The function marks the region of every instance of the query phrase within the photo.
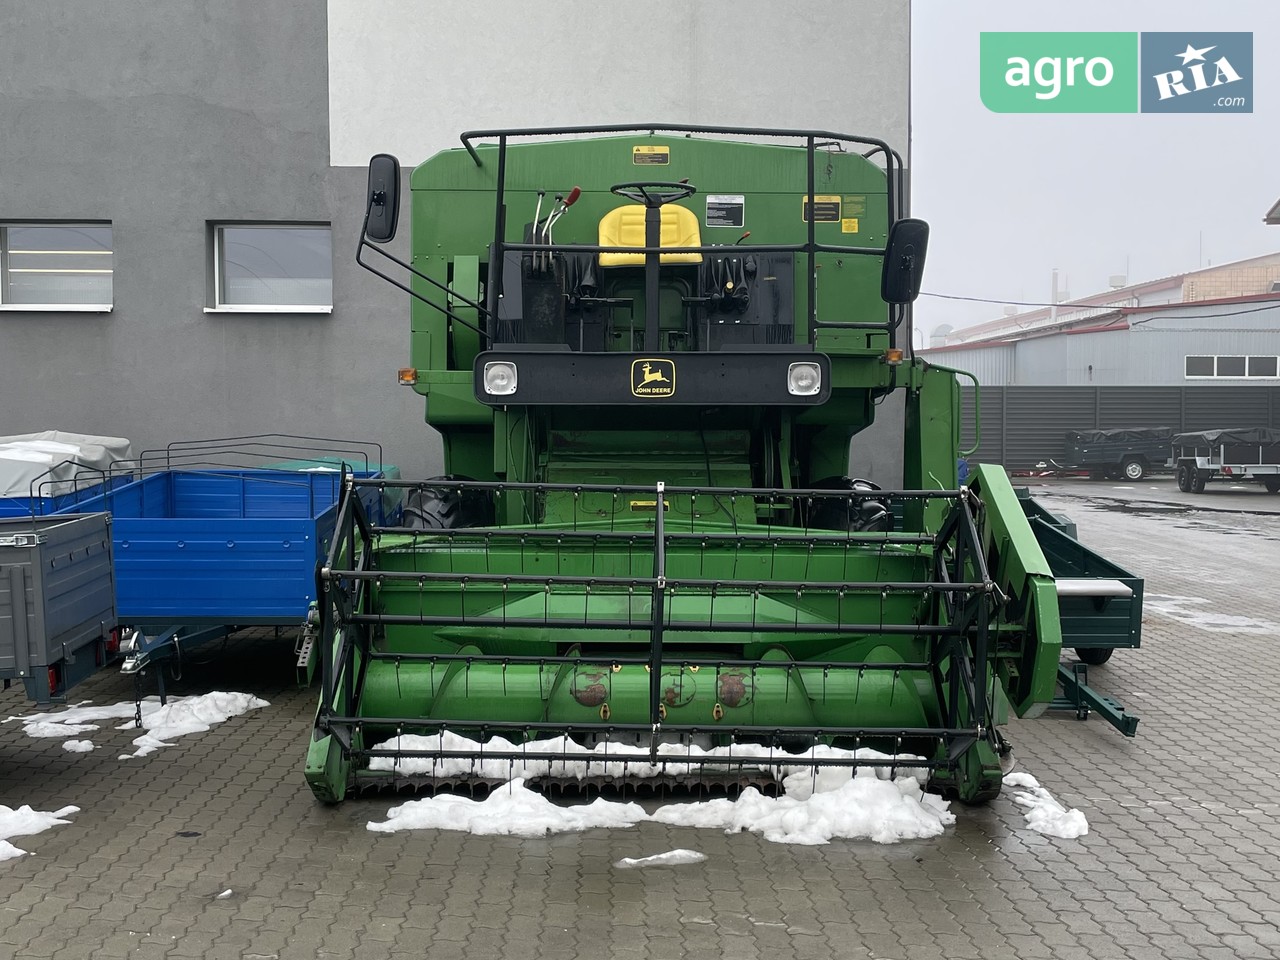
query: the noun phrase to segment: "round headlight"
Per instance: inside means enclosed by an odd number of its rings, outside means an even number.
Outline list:
[[[485,392],[490,395],[501,396],[511,395],[515,393],[517,388],[517,369],[514,363],[506,361],[494,361],[485,363],[483,374],[483,384]]]
[[[821,390],[822,383],[821,368],[816,362],[796,362],[789,365],[787,375],[787,386],[789,394],[797,396],[810,396],[817,395]]]

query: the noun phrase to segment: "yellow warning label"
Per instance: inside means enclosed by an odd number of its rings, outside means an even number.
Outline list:
[[[841,220],[841,197],[837,195],[816,195],[813,197],[814,203],[814,222],[837,222]],[[806,194],[802,199],[802,222],[808,222],[810,209],[809,198]]]
[[[670,151],[668,146],[650,145],[635,145],[632,149],[632,163],[638,165],[665,165],[670,163]]]
[[[845,215],[857,217],[861,217],[866,215],[867,200],[867,195],[845,195],[843,198],[844,209],[843,211]]]
[[[673,360],[662,358],[644,358],[633,361],[631,369],[631,392],[635,397],[652,398],[669,397],[675,394],[675,365]]]
[[[629,505],[632,512],[639,512],[649,510],[656,511],[657,502],[655,498],[650,500],[630,500]],[[664,499],[663,504],[664,513],[670,509],[670,502]]]
[[[841,233],[855,234],[859,232],[859,218],[841,218]]]

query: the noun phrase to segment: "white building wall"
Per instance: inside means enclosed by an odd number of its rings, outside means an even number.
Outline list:
[[[471,129],[640,122],[816,128],[881,137],[907,156],[910,5],[904,0],[812,0],[801,5],[759,0],[630,0],[627,4],[594,0],[480,0],[451,4],[403,0],[328,0],[328,37],[331,164],[361,166],[376,152],[394,152],[409,167],[443,149],[458,146],[458,134]]]

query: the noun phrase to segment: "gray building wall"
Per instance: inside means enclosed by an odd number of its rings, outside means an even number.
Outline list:
[[[932,362],[971,372],[983,386],[1175,386],[1274,385],[1280,381],[1215,378],[1212,382],[1185,378],[1185,357],[1191,355],[1280,355],[1280,302],[1247,302],[1215,305],[1181,304],[1171,310],[1129,315],[1129,328],[1106,332],[1056,334],[1003,344],[926,351],[924,355]]]
[[[142,449],[180,438],[282,432],[382,440],[405,469],[425,470],[427,443],[417,398],[394,387],[394,371],[405,350],[405,309],[399,294],[351,264],[362,214],[363,172],[328,166],[326,26],[323,10],[304,2],[210,4],[181,0],[157,8],[137,3],[99,5],[52,0],[39,5],[10,5],[0,22],[0,122],[9,134],[0,139],[0,219],[109,219],[113,227],[114,308],[110,314],[0,312],[0,435],[50,429],[128,436]],[[208,222],[223,220],[332,221],[335,307],[331,315],[207,314]]]
[[[0,312],[0,435],[48,429],[128,436],[139,449],[187,438],[280,432],[377,440],[408,477],[439,472],[439,443],[423,424],[421,397],[394,384],[394,373],[407,359],[408,306],[403,295],[353,264],[365,190],[361,165],[374,151],[402,149],[407,166],[455,140],[461,129],[501,123],[661,120],[783,126],[810,123],[882,136],[906,150],[909,67],[909,7],[897,0],[822,0],[799,11],[764,2],[647,0],[626,5],[554,0],[534,17],[515,0],[487,0],[445,8],[379,0],[299,0],[93,4],[50,0],[0,9],[0,220],[109,220],[113,229],[114,306],[110,314]],[[332,315],[206,314],[210,221],[331,221],[334,299]],[[655,23],[674,32],[676,45],[642,45],[640,65],[634,43]],[[569,47],[549,47],[567,25],[595,30]],[[849,55],[813,57],[810,43],[851,45]],[[527,101],[556,108],[533,117],[518,108]]]

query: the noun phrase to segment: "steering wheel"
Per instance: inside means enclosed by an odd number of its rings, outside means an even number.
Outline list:
[[[610,189],[613,194],[643,204],[646,208],[660,207],[668,203],[686,198],[696,193],[696,186],[685,182],[636,182],[615,184]]]

